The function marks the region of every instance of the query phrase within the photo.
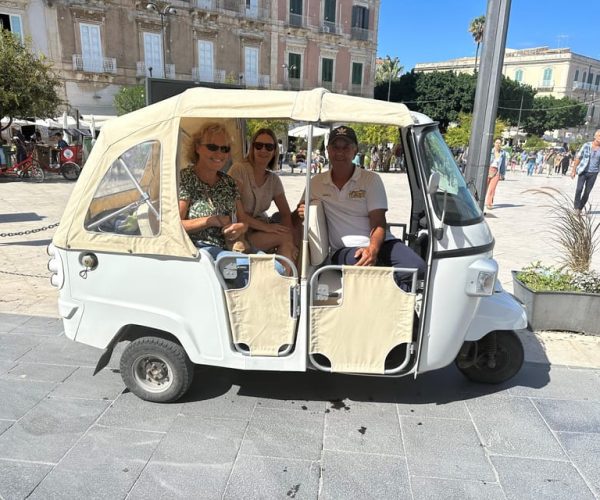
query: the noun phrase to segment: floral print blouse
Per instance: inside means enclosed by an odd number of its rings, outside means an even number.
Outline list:
[[[182,170],[179,191],[179,199],[189,201],[187,218],[192,219],[202,217],[226,215],[234,217],[236,201],[240,197],[235,181],[225,173],[219,172],[219,178],[216,184],[211,186],[200,180],[191,168]],[[194,242],[200,242],[225,248],[225,240],[221,227],[211,227],[188,234]]]

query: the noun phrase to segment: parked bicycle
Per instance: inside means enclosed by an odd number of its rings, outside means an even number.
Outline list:
[[[8,166],[8,165],[0,167],[0,175],[19,177],[21,180],[33,182],[43,182],[45,178],[44,170],[42,168],[39,162],[34,157],[34,145],[30,143],[25,142],[15,136],[12,141],[25,149],[27,155],[22,161],[15,161],[12,165]]]

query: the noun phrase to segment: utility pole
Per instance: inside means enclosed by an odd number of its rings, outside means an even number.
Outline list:
[[[519,140],[519,134],[520,126],[522,111],[523,106],[524,94],[525,91],[523,90],[522,94],[521,99],[518,117],[517,128],[517,143]]]
[[[488,171],[500,88],[511,0],[488,0],[483,40],[483,48],[480,63],[480,69],[478,73],[472,125],[472,133],[470,138],[467,164],[465,174],[466,182],[482,209],[484,205]]]

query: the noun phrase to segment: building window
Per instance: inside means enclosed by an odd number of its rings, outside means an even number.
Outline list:
[[[352,66],[351,83],[358,86],[362,85],[363,68],[363,64],[354,62],[353,61]]]
[[[523,78],[523,70],[519,69],[515,71],[515,81],[518,82],[522,82]]]
[[[598,86],[600,85],[600,74],[596,75],[595,85]]]
[[[354,5],[352,9],[352,27],[356,28],[367,29],[369,28],[369,11],[366,7]]]
[[[578,68],[575,72],[574,80],[575,82],[578,81],[579,77],[579,71]]]
[[[103,72],[103,58],[101,44],[100,26],[80,23],[80,29],[82,56],[83,71],[90,72]]]
[[[258,0],[246,0],[246,15],[254,18],[258,17]]]
[[[321,67],[322,73],[321,81],[325,82],[333,82],[333,74],[334,60],[329,58],[323,58]]]
[[[324,5],[324,21],[332,23],[335,23],[336,19],[336,0],[325,0]]]
[[[290,13],[293,14],[299,15],[301,16],[303,12],[303,4],[302,6],[303,0],[290,0]]]
[[[214,81],[214,73],[213,42],[202,40],[198,40],[198,59],[199,77],[201,81],[212,82]]]
[[[547,68],[544,71],[542,84],[545,88],[546,87],[552,86],[552,77],[553,75],[552,68]]]
[[[291,79],[300,79],[301,71],[301,54],[293,53],[289,53],[288,58],[288,77]]]
[[[584,71],[582,80],[580,80],[584,83],[586,82],[587,76],[587,72]]]
[[[245,47],[244,52],[245,78],[245,82],[247,86],[258,87],[258,69],[259,49],[256,47]]]
[[[162,38],[160,34],[144,32],[143,34],[144,42],[144,59],[146,71],[146,75],[151,77],[164,78],[164,73],[162,45]]]
[[[21,17],[20,15],[6,14],[0,14],[0,28],[7,30],[15,34],[19,38],[22,43],[24,42],[24,36],[23,34]]]
[[[590,71],[589,75],[588,76],[588,83],[591,84],[593,83],[593,78],[594,76],[592,72]]]

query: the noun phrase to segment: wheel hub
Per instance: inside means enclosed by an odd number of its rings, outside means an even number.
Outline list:
[[[133,375],[138,384],[148,391],[158,393],[165,391],[173,384],[172,374],[172,369],[167,361],[158,357],[145,355],[147,356],[140,356],[132,366]]]

